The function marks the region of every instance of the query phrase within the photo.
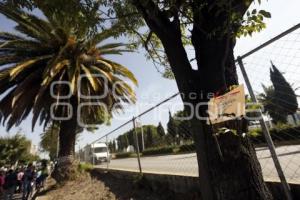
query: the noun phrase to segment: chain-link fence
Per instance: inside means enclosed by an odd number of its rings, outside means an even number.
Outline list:
[[[293,182],[300,183],[300,115],[298,102],[300,91],[298,91],[300,84],[300,28],[299,24],[294,27],[281,34],[255,49],[244,55],[239,57],[239,61],[243,66],[246,72],[254,94],[259,103],[263,105],[263,118],[268,128],[276,148],[276,151],[281,167],[288,182]],[[265,144],[268,143],[263,136],[259,121],[253,120],[250,127],[250,134],[258,136],[252,138],[254,143],[260,147],[256,150],[263,171],[264,177],[268,180],[279,180],[270,152]],[[241,71],[239,73],[240,82],[248,85]],[[237,67],[240,71],[241,68]]]
[[[238,57],[237,68],[240,81],[248,88],[247,102],[258,101],[262,106],[262,120],[250,120],[249,135],[256,147],[256,152],[262,168],[265,180],[282,181],[300,183],[300,135],[299,92],[297,89],[300,85],[300,23],[294,27],[274,38],[245,55]],[[132,171],[191,176],[198,176],[198,168],[194,144],[190,132],[191,124],[188,120],[184,120],[184,113],[180,111],[172,111],[169,100],[180,96],[176,94],[167,99],[128,121],[87,146],[79,151],[81,161],[94,163],[97,167]],[[156,116],[163,112],[169,112],[169,118],[166,123],[160,123],[161,119]],[[149,117],[153,123],[148,125]],[[282,169],[282,178],[278,177]],[[270,133],[272,140],[267,140]]]
[[[150,108],[144,112],[133,118],[92,143],[86,146],[80,150],[80,160],[84,162],[90,162],[98,167],[133,171],[137,171],[166,174],[193,176],[198,176],[198,170],[194,144],[189,129],[189,121],[183,120],[182,111],[176,109],[173,105],[174,102],[168,101],[176,98],[180,98],[178,94],[174,94],[169,98]],[[169,119],[167,123],[162,123],[162,116],[168,115]],[[104,148],[99,148],[106,144],[108,151]],[[149,119],[151,119],[152,124],[148,124]]]

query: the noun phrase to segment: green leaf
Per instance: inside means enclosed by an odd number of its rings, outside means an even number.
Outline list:
[[[271,18],[271,13],[264,10],[260,10],[259,13],[265,17],[267,18]]]

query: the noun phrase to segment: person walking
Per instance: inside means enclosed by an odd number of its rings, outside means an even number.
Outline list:
[[[39,171],[39,175],[37,177],[36,182],[36,186],[38,191],[42,188],[44,187],[44,183],[49,174],[48,169],[47,163],[45,162],[43,162],[40,170]]]
[[[0,199],[3,199],[4,197],[4,188],[3,188],[5,181],[5,173],[3,169],[0,169]]]
[[[29,196],[31,195],[32,189],[32,184],[34,180],[35,176],[35,170],[33,165],[31,164],[33,163],[29,163],[24,173],[23,178],[23,192],[22,199],[24,200],[28,200]]]
[[[21,193],[23,188],[23,182],[24,170],[25,169],[21,168],[18,170],[17,177],[17,188],[18,186],[17,191],[19,193]]]
[[[12,200],[13,196],[15,192],[17,181],[17,176],[15,172],[11,169],[7,172],[7,174],[5,178],[5,182],[3,187],[5,191],[4,199],[7,200]]]

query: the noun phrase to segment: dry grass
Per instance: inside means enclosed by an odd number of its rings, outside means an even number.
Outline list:
[[[63,185],[59,185],[52,179],[47,180],[47,187],[41,194],[37,199],[48,200],[166,200],[166,198],[156,194],[139,186],[131,181],[126,180],[118,179],[108,174],[103,174],[92,177],[89,173],[82,173],[80,177],[76,180],[67,182]]]

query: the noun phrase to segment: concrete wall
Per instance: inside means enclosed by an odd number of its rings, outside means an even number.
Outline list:
[[[143,187],[147,187],[151,190],[155,192],[159,192],[168,191],[173,193],[178,196],[182,196],[183,199],[195,199],[200,196],[199,189],[200,186],[197,177],[193,177],[172,175],[159,174],[145,173],[141,176],[138,172],[134,172],[117,170],[113,170],[109,169],[108,172],[114,176],[118,178],[132,180],[134,181],[139,180],[140,184],[143,184]],[[267,182],[268,185],[273,195],[274,199],[281,200],[285,199],[280,183],[276,182]],[[295,200],[300,199],[300,185],[294,184],[290,184],[291,189],[294,199]],[[101,173],[108,171],[106,170],[97,168],[94,171]]]

